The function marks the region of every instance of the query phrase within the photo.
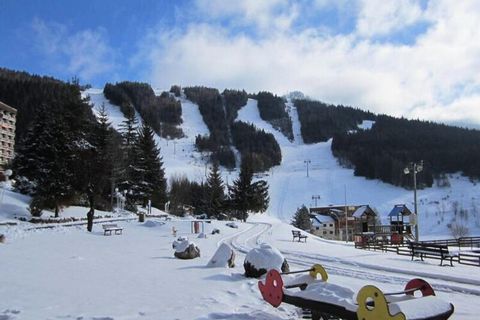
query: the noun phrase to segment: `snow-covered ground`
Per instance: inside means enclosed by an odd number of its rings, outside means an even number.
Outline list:
[[[6,243],[0,245],[0,320],[32,319],[206,319],[297,319],[299,310],[285,303],[276,309],[263,301],[255,280],[243,277],[243,261],[247,252],[261,243],[266,242],[279,249],[287,259],[292,270],[305,269],[316,263],[322,264],[329,274],[329,282],[356,291],[366,284],[376,285],[385,292],[402,290],[408,280],[419,276],[431,283],[438,297],[455,305],[454,319],[477,319],[480,308],[478,301],[480,294],[480,275],[478,268],[455,264],[455,267],[440,267],[437,260],[412,261],[406,256],[355,249],[352,245],[309,236],[307,243],[291,242],[291,226],[266,215],[256,215],[247,223],[238,223],[239,229],[228,228],[225,222],[215,221],[206,225],[207,238],[199,238],[191,232],[191,222],[184,220],[163,221],[149,220],[145,223],[134,221],[117,222],[123,229],[123,235],[104,236],[100,223],[94,225],[94,232],[88,233],[83,226],[25,231],[21,226],[0,226],[0,232],[6,235]],[[200,248],[202,257],[192,260],[181,260],[174,258],[172,227],[177,229],[177,236],[186,236]],[[233,269],[205,267],[221,242],[229,244],[236,252],[236,265]],[[210,235],[212,228],[219,228],[220,234]]]

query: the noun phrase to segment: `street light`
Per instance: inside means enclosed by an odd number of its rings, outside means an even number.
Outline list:
[[[419,240],[419,228],[418,226],[419,222],[417,206],[417,184],[416,175],[417,173],[422,171],[423,169],[423,160],[421,160],[420,163],[416,163],[412,162],[404,169],[404,173],[407,175],[408,174],[413,173],[414,189],[414,210],[416,218],[415,229],[415,235],[417,243]]]
[[[307,173],[307,177],[309,177],[309,165],[311,162],[311,160],[304,160],[305,165],[306,163]]]
[[[315,207],[317,207],[317,200],[318,200],[322,197],[319,195],[313,195],[312,197],[312,201],[313,199],[315,203]]]

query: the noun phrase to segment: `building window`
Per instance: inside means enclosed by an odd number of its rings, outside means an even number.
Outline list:
[[[333,234],[333,231],[330,231],[330,234]]]
[[[323,234],[326,235],[327,233],[327,231],[323,231]]]
[[[333,227],[333,224],[328,225],[331,227]]]
[[[317,225],[316,230],[319,230],[319,227]]]
[[[323,224],[323,227],[327,227],[327,224]]]

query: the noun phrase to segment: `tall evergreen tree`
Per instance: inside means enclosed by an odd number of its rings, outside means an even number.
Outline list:
[[[93,222],[95,208],[107,197],[111,181],[112,164],[112,160],[108,149],[111,135],[110,126],[104,104],[98,111],[98,122],[93,122],[88,126],[89,130],[85,132],[85,138],[88,142],[80,151],[79,155],[82,160],[77,163],[76,174],[80,184],[79,188],[87,196],[90,209],[87,215],[88,222],[87,227],[88,231],[91,231]],[[106,205],[104,202],[101,208],[105,209]]]
[[[302,207],[298,208],[292,219],[291,224],[296,227],[300,229],[309,231],[312,227],[312,223],[310,217],[309,212],[305,205],[302,205]]]
[[[250,158],[246,157],[242,159],[242,160],[239,178],[233,182],[233,186],[229,188],[230,200],[232,208],[238,218],[244,221],[248,218],[248,211],[257,212],[264,212],[268,207],[269,200],[268,191],[268,186],[266,182],[262,180],[252,183],[253,177],[252,162]]]
[[[162,159],[160,152],[156,145],[154,138],[154,131],[148,124],[144,123],[140,129],[139,132],[136,149],[138,153],[136,159],[136,163],[135,167],[137,172],[134,189],[138,195],[139,199],[144,206],[146,205],[148,200],[151,199],[153,205],[162,207],[166,201],[166,185],[165,176]]]
[[[123,142],[122,146],[124,155],[124,163],[125,167],[121,178],[118,184],[120,190],[128,190],[127,197],[127,207],[132,210],[135,210],[135,202],[139,200],[138,195],[134,190],[136,187],[138,179],[138,168],[136,167],[137,161],[137,149],[138,127],[138,123],[133,110],[126,115],[126,120],[124,120],[120,126],[120,131],[122,136]]]
[[[22,147],[19,151],[19,157],[14,162],[13,166],[20,178],[18,188],[24,191],[29,188],[32,195],[45,207],[54,208],[55,216],[59,216],[60,207],[72,197],[75,191],[74,185],[75,179],[74,170],[78,149],[83,146],[77,132],[71,130],[67,123],[65,115],[51,111],[52,108],[43,106],[34,121],[32,128],[28,132]]]
[[[208,216],[217,218],[224,208],[225,196],[224,189],[224,185],[220,175],[219,166],[217,162],[214,162],[211,168],[209,175],[207,179],[207,190],[206,207]]]

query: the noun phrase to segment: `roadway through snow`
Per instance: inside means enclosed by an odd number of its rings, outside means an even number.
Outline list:
[[[405,284],[414,277],[421,277],[430,283],[435,290],[447,293],[456,293],[474,296],[480,296],[480,282],[464,278],[456,277],[398,269],[380,266],[373,266],[360,263],[356,263],[346,259],[296,251],[283,250],[282,253],[287,260],[292,270],[306,268],[310,267],[314,264],[318,263],[325,267],[329,274],[350,278],[365,280],[366,284],[374,282],[380,284],[384,283],[391,284]],[[219,241],[218,245],[224,242],[228,244],[238,252],[245,255],[253,248],[257,247],[261,243],[270,235],[273,225],[269,223],[248,223],[251,225],[246,229],[224,238]]]

